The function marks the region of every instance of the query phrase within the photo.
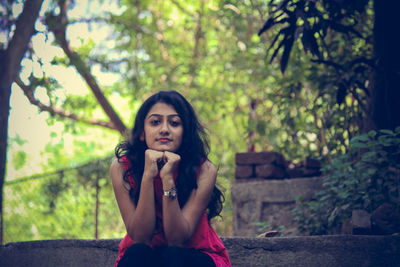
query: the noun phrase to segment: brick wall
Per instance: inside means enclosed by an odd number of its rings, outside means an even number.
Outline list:
[[[242,182],[246,180],[275,179],[294,178],[320,176],[320,163],[318,160],[307,157],[302,161],[296,164],[290,161],[285,159],[283,155],[277,152],[253,152],[249,153],[237,153],[235,159],[236,164],[235,173],[235,177],[238,182]]]

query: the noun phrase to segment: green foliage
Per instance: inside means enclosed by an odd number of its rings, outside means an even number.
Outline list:
[[[346,154],[335,157],[332,162],[324,167],[324,174],[323,190],[318,193],[315,200],[305,202],[298,199],[302,204],[294,209],[297,219],[300,226],[300,230],[312,234],[328,234],[339,233],[342,223],[346,220],[350,218],[353,209],[362,209],[371,212],[385,202],[393,204],[400,210],[400,126],[395,131],[387,130],[374,131],[354,137],[350,142],[350,149]]]
[[[193,105],[210,134],[211,144],[210,160],[217,165],[219,171],[218,182],[224,190],[226,200],[221,220],[214,221],[213,225],[221,235],[231,235],[232,213],[230,187],[234,178],[234,153],[246,151],[253,146],[256,151],[269,150],[281,152],[290,160],[301,160],[307,155],[326,157],[347,151],[350,138],[358,132],[362,109],[357,100],[348,94],[337,104],[337,82],[351,77],[331,66],[311,64],[312,55],[301,53],[304,44],[297,42],[291,44],[291,57],[286,59],[284,77],[277,62],[268,62],[264,59],[273,55],[273,50],[265,52],[265,48],[280,30],[274,27],[261,36],[256,35],[271,8],[263,0],[245,1],[214,0],[210,1],[119,1],[121,9],[116,13],[106,11],[102,16],[108,26],[99,30],[98,17],[89,12],[68,22],[68,38],[73,49],[90,68],[105,95],[125,122],[132,122],[138,108],[145,98],[159,90],[172,89],[180,91]],[[106,170],[94,163],[78,171],[56,172],[52,177],[19,184],[6,185],[6,241],[70,237],[93,237],[93,216],[97,169]],[[50,126],[62,125],[61,130],[51,134],[48,144],[41,154],[41,165],[46,172],[63,169],[109,155],[120,138],[118,133],[51,115],[47,120]],[[49,103],[66,111],[87,118],[105,120],[106,117],[80,77],[68,76],[73,73],[69,58],[58,53],[52,59],[40,58],[40,54],[34,46],[29,55],[29,61],[38,66],[27,79],[36,90],[44,89]],[[103,172],[99,177],[101,199],[100,232],[102,237],[120,237],[124,232],[108,179],[108,173]],[[330,33],[329,55],[341,62],[353,60],[358,54],[365,55],[370,52],[371,44]],[[108,33],[105,42],[96,42],[93,36],[80,36],[72,40],[78,24],[85,29],[92,27],[102,33]],[[56,47],[58,46],[47,26],[43,25],[44,30],[38,30],[38,35]],[[364,29],[357,29],[362,33],[367,32],[372,22],[372,14],[362,20]],[[11,159],[15,168],[24,164],[23,154]],[[52,0],[47,11],[55,11],[58,4]],[[106,73],[118,76],[116,82],[110,82]],[[64,81],[66,77],[77,82],[71,87]],[[349,81],[352,85],[358,80],[364,81],[362,76]],[[358,87],[351,87],[354,92],[362,94]],[[56,23],[50,15],[48,23]],[[29,153],[24,161],[30,163]]]
[[[8,151],[11,151],[12,155],[11,160],[14,167],[17,170],[21,169],[25,164],[27,160],[27,155],[23,148],[24,145],[27,141],[22,138],[19,134],[15,134],[17,136],[8,138]]]
[[[90,162],[61,171],[30,177],[17,181],[7,182],[5,190],[6,195],[5,204],[5,242],[34,240],[41,239],[76,238],[95,238],[96,216],[96,186],[99,185],[99,198],[98,228],[99,238],[106,238],[121,237],[125,231],[114,196],[109,176],[109,168],[112,158],[107,158]]]
[[[252,224],[256,226],[257,226],[257,232],[258,234],[256,235],[266,232],[270,227],[270,223],[267,221],[263,222],[253,222]]]
[[[280,60],[281,71],[285,72],[286,78],[290,84],[302,83],[298,88],[302,90],[309,88],[314,94],[308,103],[312,105],[306,114],[314,116],[315,127],[320,129],[319,134],[316,130],[317,140],[323,145],[317,145],[320,155],[326,155],[344,152],[351,137],[359,134],[363,126],[363,119],[368,118],[367,103],[370,95],[367,88],[372,70],[372,45],[371,40],[373,23],[372,1],[364,0],[358,0],[351,3],[336,1],[292,1],[269,1],[271,8],[268,18],[258,34],[272,34],[271,42],[268,42],[267,53],[271,63],[275,57]],[[297,72],[306,79],[296,79],[297,74],[292,66],[298,66],[303,71]],[[329,153],[321,153],[321,147]],[[307,65],[307,60],[313,63]]]

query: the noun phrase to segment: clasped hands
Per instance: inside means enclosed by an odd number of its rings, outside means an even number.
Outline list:
[[[145,150],[145,159],[144,174],[151,178],[157,177],[158,172],[160,172],[160,176],[163,181],[166,179],[173,181],[173,176],[176,169],[179,164],[180,160],[180,156],[172,152],[166,151],[160,151],[149,149]],[[159,170],[159,166],[161,167]]]

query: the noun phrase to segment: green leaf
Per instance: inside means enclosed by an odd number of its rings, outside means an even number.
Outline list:
[[[362,160],[366,161],[370,161],[374,160],[377,156],[377,153],[374,151],[370,151],[365,153],[363,153],[361,159],[362,157]]]
[[[295,37],[291,36],[290,37],[284,40],[284,50],[282,54],[281,63],[281,72],[284,73],[286,69],[289,59],[292,48],[294,42],[294,38]]]
[[[258,134],[262,136],[264,136],[266,133],[266,129],[267,125],[266,121],[259,120],[257,123],[256,128]]]
[[[394,132],[392,130],[386,129],[381,129],[383,130],[379,130],[379,132],[389,135],[394,135]]]
[[[364,135],[360,135],[352,138],[350,142],[354,142],[358,141],[365,142],[370,140],[369,136],[366,134],[362,134]]]
[[[351,142],[350,144],[351,148],[356,149],[363,148],[367,148],[369,145],[367,143],[355,142]]]
[[[271,27],[274,25],[274,18],[270,18],[272,17],[268,18],[264,25],[263,26],[258,33],[259,36],[265,32]]]
[[[369,135],[367,136],[374,137],[375,137],[377,133],[375,130],[373,130],[367,133]]]
[[[16,170],[21,169],[26,163],[27,155],[24,151],[20,150],[21,151],[18,151],[13,155],[12,160],[13,165]]]

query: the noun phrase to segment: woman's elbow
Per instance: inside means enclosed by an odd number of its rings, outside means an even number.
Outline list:
[[[190,236],[185,235],[181,232],[174,231],[173,233],[166,233],[166,239],[168,246],[172,246],[183,247],[190,238]]]
[[[150,245],[151,241],[151,236],[147,235],[149,234],[140,233],[136,231],[128,231],[128,234],[130,238],[131,238],[134,243],[140,243],[148,245]]]

